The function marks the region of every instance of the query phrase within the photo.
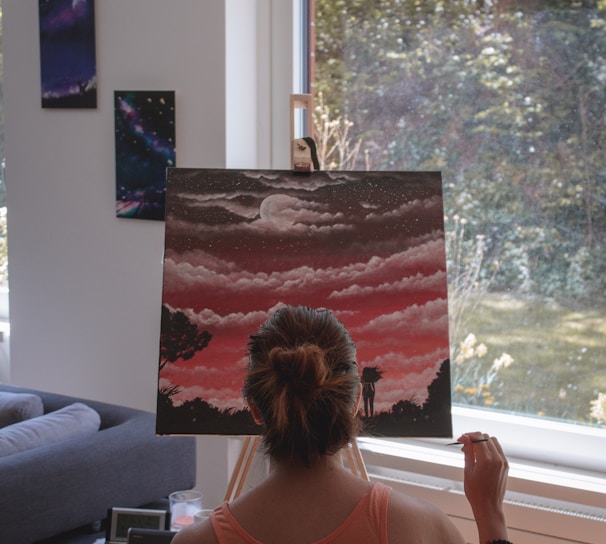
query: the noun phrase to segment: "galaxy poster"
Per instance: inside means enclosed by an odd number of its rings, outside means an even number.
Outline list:
[[[95,8],[94,0],[39,0],[39,18],[42,108],[97,108],[97,80],[96,65]]]
[[[363,400],[359,414],[365,435],[394,437],[419,436],[447,437],[452,435],[451,414],[447,286],[441,175],[437,172],[315,172],[304,176],[287,171],[245,171],[178,168],[168,169],[159,368],[157,427],[158,434],[197,434],[250,435],[260,433],[245,406],[242,391],[247,368],[247,343],[250,335],[279,307],[286,304],[330,309],[349,331],[356,344]]]
[[[115,122],[116,192],[116,217],[155,220],[165,220],[166,169],[176,165],[175,119],[175,91],[114,91]]]

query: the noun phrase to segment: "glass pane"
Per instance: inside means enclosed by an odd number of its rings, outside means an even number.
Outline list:
[[[606,425],[606,153],[606,1],[515,1],[315,0],[315,68],[311,76],[316,101],[315,136],[323,169],[441,170],[446,206],[453,387],[455,403],[596,425]]]

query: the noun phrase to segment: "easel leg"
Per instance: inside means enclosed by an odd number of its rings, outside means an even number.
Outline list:
[[[364,461],[362,456],[356,439],[354,439],[351,444],[344,447],[345,454],[350,471],[356,476],[360,477],[368,481],[370,481],[365,465]]]
[[[260,436],[247,436],[245,440],[229,483],[227,491],[224,499],[229,502],[238,497],[242,492],[243,487],[249,472],[256,452],[260,442]]]

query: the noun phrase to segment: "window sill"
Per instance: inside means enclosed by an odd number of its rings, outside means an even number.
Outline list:
[[[596,543],[602,541],[596,535],[605,534],[606,527],[606,475],[574,471],[564,468],[556,468],[510,457],[510,474],[505,502],[505,510],[510,536],[513,541],[535,544]],[[476,530],[471,510],[464,496],[462,477],[463,456],[456,447],[445,448],[446,440],[420,440],[410,439],[388,440],[362,437],[357,440],[369,475],[372,481],[380,481],[403,493],[430,502],[447,513],[468,542],[476,542]]]
[[[541,501],[573,503],[587,507],[591,512],[597,507],[597,515],[606,519],[606,459],[603,454],[606,449],[606,430],[585,426],[567,424],[535,418],[513,416],[493,411],[471,409],[453,406],[454,437],[468,430],[483,430],[498,437],[508,457],[510,465],[508,490],[513,494],[521,494],[535,497]],[[452,490],[462,493],[462,478],[463,456],[457,446],[445,447],[449,439],[383,439],[360,437],[358,443],[367,466],[420,476],[429,485],[435,484],[435,477],[442,482],[437,485],[446,485]]]

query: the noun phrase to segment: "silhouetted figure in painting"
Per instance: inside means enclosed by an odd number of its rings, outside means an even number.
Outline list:
[[[376,382],[381,379],[383,372],[379,370],[378,366],[373,367],[364,367],[361,380],[362,384],[362,394],[364,405],[364,413],[365,417],[374,417],[374,401],[376,388],[375,387]]]

